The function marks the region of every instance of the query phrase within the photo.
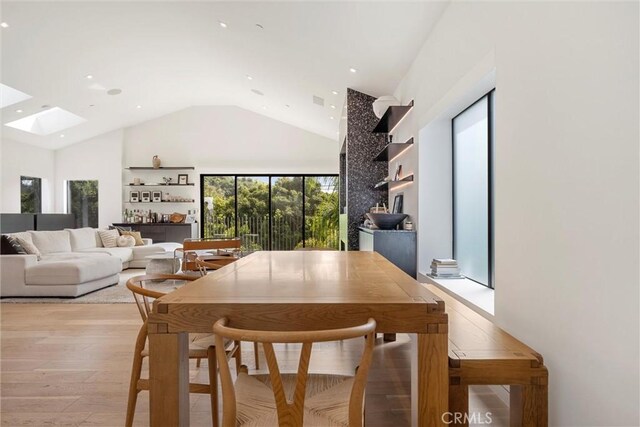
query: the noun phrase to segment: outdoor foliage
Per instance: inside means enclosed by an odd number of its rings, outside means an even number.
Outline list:
[[[306,238],[306,246],[338,248],[338,209],[337,177],[271,177],[271,206],[269,206],[269,177],[237,177],[237,194],[238,234],[243,240],[243,245],[246,250],[256,250],[269,249],[269,223],[271,214],[272,240],[272,250],[290,250],[303,245],[303,225]],[[204,215],[204,225],[205,237],[236,236],[235,206],[236,202],[234,176],[210,176],[205,178],[204,185],[205,208]],[[304,203],[306,224],[302,224],[303,214],[302,185],[306,185]]]

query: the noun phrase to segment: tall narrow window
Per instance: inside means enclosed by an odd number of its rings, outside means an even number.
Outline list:
[[[75,180],[73,181],[67,181],[67,212],[75,215],[76,228],[87,227],[97,228],[99,223],[98,218],[98,180]]]
[[[21,176],[21,213],[42,213],[42,199],[41,178]]]
[[[477,101],[452,120],[453,148],[453,256],[458,262],[463,275],[486,286],[493,287],[492,266],[493,256],[492,209],[492,187],[493,91]]]

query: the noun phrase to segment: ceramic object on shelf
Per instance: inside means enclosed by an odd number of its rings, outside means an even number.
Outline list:
[[[152,163],[153,168],[156,169],[160,168],[161,162],[161,161],[158,155],[154,155],[156,156],[153,156]]]
[[[379,229],[384,230],[391,230],[396,228],[402,221],[408,217],[408,215],[403,213],[366,213],[366,215]]]
[[[389,106],[394,106],[401,105],[401,102],[391,95],[383,96],[376,99],[373,103],[373,110],[375,115],[380,119],[384,114]]]

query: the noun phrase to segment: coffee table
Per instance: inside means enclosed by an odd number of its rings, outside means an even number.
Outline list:
[[[146,267],[146,274],[175,274],[179,270],[180,266],[180,259],[175,257],[172,252],[163,253],[146,256],[145,258],[150,260]]]

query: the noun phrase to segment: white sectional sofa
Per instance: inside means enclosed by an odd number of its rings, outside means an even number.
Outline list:
[[[0,297],[77,297],[92,291],[118,283],[120,271],[127,268],[144,268],[149,261],[145,256],[172,251],[181,245],[174,243],[153,244],[146,238],[144,246],[104,248],[97,229],[89,228],[54,231],[32,231],[10,234],[33,243],[41,253],[40,261],[36,255],[0,255]]]

